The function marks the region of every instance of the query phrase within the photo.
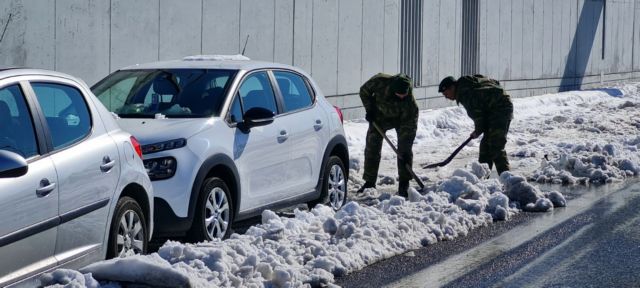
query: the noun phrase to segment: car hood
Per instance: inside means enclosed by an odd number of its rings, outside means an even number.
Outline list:
[[[217,120],[213,118],[183,119],[174,118],[172,119],[155,119],[121,118],[117,120],[121,128],[134,135],[142,145],[151,144],[164,141],[182,138],[188,139],[190,137],[213,125]]]

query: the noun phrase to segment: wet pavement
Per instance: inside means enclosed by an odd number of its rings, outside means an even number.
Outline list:
[[[377,286],[400,287],[525,287],[529,286],[538,287],[627,287],[640,285],[640,226],[640,181],[627,182],[588,188],[582,187],[565,188],[554,186],[543,187],[543,189],[562,189],[563,194],[568,195],[568,207],[545,213],[521,213],[510,221],[495,223],[491,226],[473,230],[469,235],[447,242],[442,242],[414,251],[412,256],[398,256],[375,264],[337,280],[336,284],[346,287],[370,287]]]

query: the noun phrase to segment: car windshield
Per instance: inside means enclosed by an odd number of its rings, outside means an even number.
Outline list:
[[[237,71],[233,70],[209,69],[147,69],[143,70],[122,70],[111,74],[92,87],[92,91],[109,110],[124,118],[155,118],[159,116],[169,118],[196,118],[218,116],[228,87]]]

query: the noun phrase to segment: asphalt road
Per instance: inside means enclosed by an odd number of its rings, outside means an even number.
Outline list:
[[[640,287],[640,207],[640,181],[589,188],[580,187],[563,191],[570,196],[568,207],[545,213],[522,213],[510,221],[498,223],[472,231],[469,235],[447,242],[443,242],[377,263],[362,270],[338,279],[336,284],[345,287],[435,287],[439,286],[452,287]]]

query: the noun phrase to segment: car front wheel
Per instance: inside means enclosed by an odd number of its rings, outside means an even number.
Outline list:
[[[341,159],[336,156],[331,156],[324,168],[324,173],[321,197],[320,199],[309,203],[309,207],[311,208],[318,204],[324,204],[329,206],[336,211],[340,209],[347,201],[347,182],[344,165]]]
[[[234,215],[233,212],[229,189],[225,182],[221,179],[216,177],[212,177],[205,180],[196,209],[194,221],[191,233],[192,240],[197,242],[201,241],[212,240],[216,238],[220,239],[224,239],[229,236]]]
[[[123,197],[118,200],[115,210],[113,219],[110,227],[109,240],[107,255],[107,259],[118,257],[123,257],[138,254],[144,254],[147,252],[148,240],[147,227],[145,217],[139,204],[132,197]]]

